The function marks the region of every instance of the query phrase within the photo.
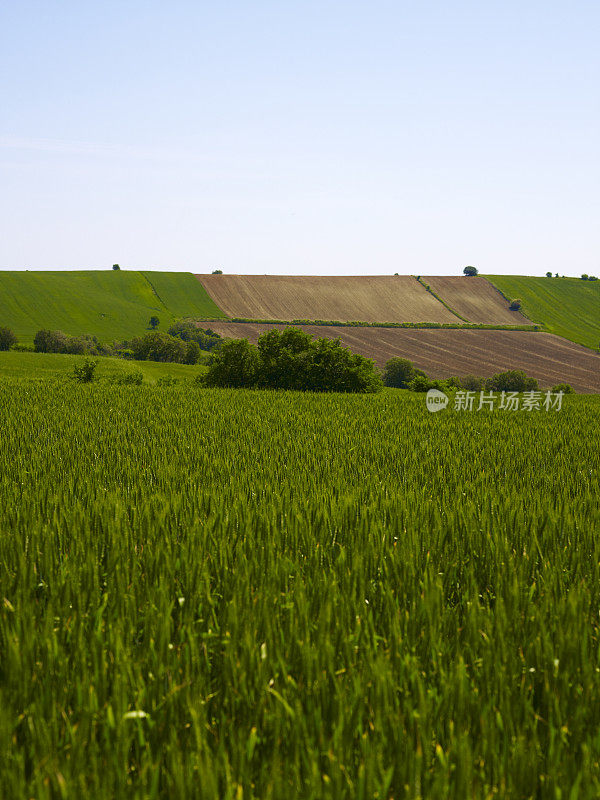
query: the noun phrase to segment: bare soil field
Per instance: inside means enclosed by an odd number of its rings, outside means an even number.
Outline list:
[[[290,276],[198,275],[197,277],[217,305],[230,317],[291,320],[296,319],[378,322],[461,322],[432,295],[412,276],[331,277]]]
[[[483,277],[476,276],[430,277],[422,276],[421,280],[427,284],[449,307],[459,315],[470,322],[489,324],[505,324],[519,325],[530,324],[530,320],[518,311],[511,311],[508,307],[508,303],[497,289]]]
[[[353,351],[374,359],[381,368],[390,357],[399,356],[407,358],[433,378],[442,378],[472,374],[485,377],[510,369],[523,369],[527,374],[537,378],[542,388],[548,388],[558,383],[567,382],[578,392],[600,393],[600,357],[591,350],[549,333],[520,331],[358,328],[326,326],[303,326],[304,330],[318,337],[338,338]],[[262,332],[272,327],[285,327],[255,323],[226,323],[219,321],[211,321],[210,327],[223,336],[234,338],[246,338],[254,342]]]

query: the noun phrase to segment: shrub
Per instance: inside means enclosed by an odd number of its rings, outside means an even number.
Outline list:
[[[452,376],[445,380],[447,389],[460,389],[464,387],[460,378],[456,376]]]
[[[588,280],[588,275],[584,273],[584,274],[581,275],[581,279],[584,280]]]
[[[83,361],[74,365],[73,374],[74,379],[81,383],[88,383],[93,381],[95,376],[95,372],[98,362],[89,358],[85,358]]]
[[[468,265],[470,266],[466,266],[463,270],[463,274],[466,276],[476,276],[478,275],[478,271],[476,267],[472,266]]]
[[[588,275],[588,281],[594,281],[598,280],[597,276]]]
[[[522,302],[520,299],[514,299],[510,302],[509,306],[509,310],[518,310],[521,308]]]
[[[546,273],[546,277],[550,278],[552,277],[552,273],[549,271],[547,272]]]
[[[383,374],[383,381],[385,386],[396,388],[408,388],[408,386],[415,376],[415,368],[413,364],[410,360],[398,357],[394,357],[386,362]]]
[[[142,385],[144,377],[142,370],[135,370],[130,372],[129,372],[118,375],[114,380],[114,383],[121,385]]]
[[[180,320],[171,325],[167,332],[172,336],[177,337],[186,342],[194,341],[198,344],[201,350],[210,351],[222,341],[221,337],[209,328],[205,330],[192,321],[188,321]]]
[[[17,337],[11,329],[7,327],[0,327],[0,351],[7,351],[11,349],[11,347],[17,343]]]
[[[511,391],[518,392],[535,390],[539,389],[537,379],[527,376],[525,372],[521,370],[512,370],[496,374],[487,380],[485,385],[487,390],[492,391]]]
[[[115,271],[121,270],[119,264],[113,264],[112,266],[112,270]]]
[[[223,274],[223,271],[220,269],[215,269],[217,270],[213,270],[212,273],[214,275],[219,275]]]
[[[551,392],[556,393],[562,392],[564,394],[574,394],[575,390],[567,383],[561,383],[552,387]]]
[[[485,382],[484,378],[470,374],[460,378],[460,383],[462,388],[467,391],[480,391],[484,389]]]
[[[149,325],[153,330],[157,328],[159,326],[160,322],[159,318],[156,316],[151,316],[150,320],[149,321]]]
[[[11,350],[18,352],[35,352],[35,348],[33,344],[17,343],[12,346]]]
[[[410,383],[408,388],[412,391],[417,392],[427,392],[431,387],[432,389],[431,382],[428,377],[417,375],[413,379]]]

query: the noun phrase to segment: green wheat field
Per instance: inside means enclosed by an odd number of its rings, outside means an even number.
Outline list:
[[[561,412],[426,412],[424,396],[391,390],[369,397],[201,389],[189,384],[131,387],[4,379],[0,388],[0,798],[212,798],[216,800],[318,798],[594,798],[600,796],[600,396],[566,396]]]

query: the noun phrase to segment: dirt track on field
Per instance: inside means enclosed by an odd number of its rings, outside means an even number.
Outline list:
[[[522,325],[531,324],[531,321],[519,312],[509,310],[508,303],[494,286],[484,278],[479,276],[469,277],[464,276],[456,277],[424,277],[420,279],[430,286],[432,290],[439,297],[454,311],[459,315],[470,322],[487,324]]]
[[[336,277],[288,276],[196,275],[217,305],[230,317],[291,320],[296,319],[378,322],[460,322],[460,320],[431,295],[413,276]]]
[[[325,326],[303,326],[304,330],[318,337],[338,338],[353,351],[374,359],[381,368],[390,357],[399,356],[407,358],[434,379],[471,374],[486,377],[510,369],[523,369],[527,374],[537,378],[541,387],[546,388],[567,381],[577,392],[600,393],[600,356],[588,349],[552,334],[542,332],[466,330],[360,328]],[[210,327],[223,336],[256,340],[260,333],[272,327],[286,327],[252,323],[227,323],[211,320]]]

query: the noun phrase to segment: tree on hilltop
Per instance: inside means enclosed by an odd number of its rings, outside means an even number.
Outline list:
[[[478,271],[476,267],[470,265],[465,267],[463,270],[463,274],[470,277],[472,276],[476,276],[478,275]]]

